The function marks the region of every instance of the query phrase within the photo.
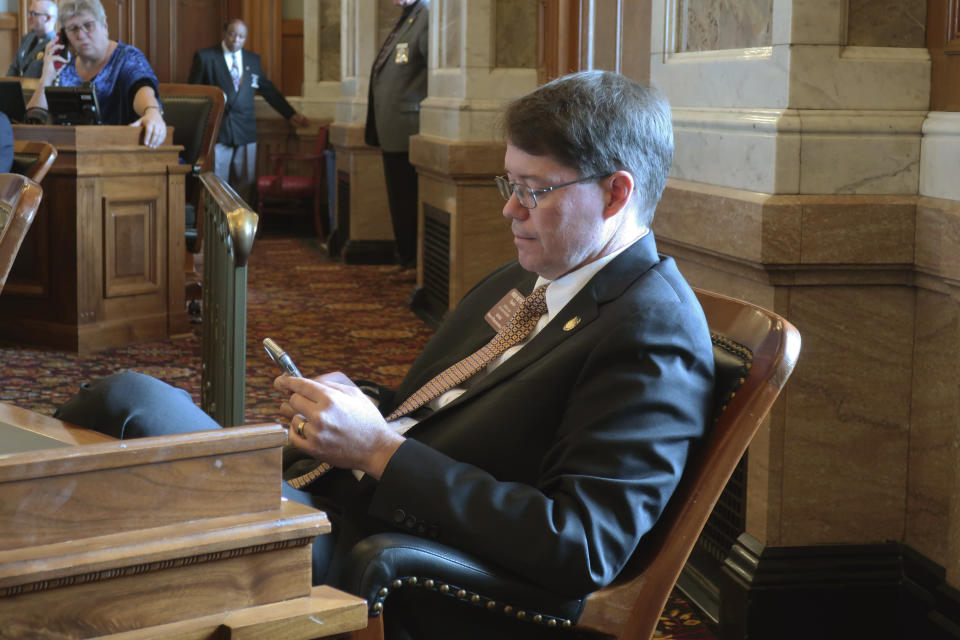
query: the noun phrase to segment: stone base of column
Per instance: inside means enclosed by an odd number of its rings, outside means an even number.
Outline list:
[[[412,303],[434,319],[455,306],[462,296],[484,276],[498,266],[517,258],[509,223],[502,215],[503,201],[492,178],[503,173],[504,144],[500,143],[463,142],[422,135],[411,137],[410,160],[418,168],[420,196],[418,289]]]
[[[382,165],[380,150],[366,145],[363,140],[364,127],[360,125],[333,123],[330,129],[330,139],[336,154],[336,209],[334,220],[333,241],[330,245],[339,248],[339,254],[346,262],[362,264],[389,264],[394,262],[394,241]]]

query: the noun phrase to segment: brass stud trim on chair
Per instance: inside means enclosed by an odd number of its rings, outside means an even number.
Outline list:
[[[466,598],[467,594],[466,590],[461,589],[459,590],[458,590],[456,594],[459,599],[463,599]]]
[[[415,585],[419,582],[418,581],[417,577],[413,576],[414,577],[409,577],[407,580],[407,584],[411,585]]]
[[[395,579],[392,583],[393,588],[399,588],[403,586],[403,582],[399,579]]]

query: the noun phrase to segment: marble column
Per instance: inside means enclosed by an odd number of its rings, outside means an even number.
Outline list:
[[[960,587],[960,492],[958,482],[958,377],[950,366],[960,355],[960,314],[957,306],[958,226],[960,122],[953,113],[929,113],[930,63],[924,40],[926,1],[850,0],[656,0],[652,19],[651,80],[665,91],[673,104],[677,151],[671,177],[654,226],[662,251],[676,255],[686,276],[694,284],[751,300],[777,311],[796,324],[804,337],[799,363],[769,421],[750,448],[747,478],[746,531],[766,554],[787,549],[821,550],[837,544],[865,547],[893,541],[905,545],[945,570],[948,586]]]
[[[420,134],[411,138],[411,160],[418,168],[420,183],[420,257],[418,269],[419,293],[414,303],[429,316],[438,317],[454,306],[473,284],[494,268],[516,257],[509,228],[501,214],[503,203],[491,178],[502,173],[504,146],[494,125],[504,103],[537,87],[536,53],[537,35],[537,4],[521,0],[433,0],[431,4],[431,60],[428,98],[422,103]]]
[[[335,230],[330,242],[331,254],[341,256],[349,263],[388,263],[393,261],[394,242],[382,165],[380,150],[366,145],[364,138],[370,70],[380,45],[392,27],[398,14],[391,1],[363,2],[340,0],[340,77],[339,96],[335,108],[335,118],[330,129],[330,139],[336,155],[336,183],[329,187],[336,190]]]

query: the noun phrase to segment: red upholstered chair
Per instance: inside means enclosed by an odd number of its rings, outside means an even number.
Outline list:
[[[282,153],[270,154],[269,158],[272,166],[272,174],[259,177],[257,181],[258,197],[258,211],[261,216],[268,214],[312,214],[317,235],[321,238],[326,238],[329,232],[327,217],[325,213],[326,194],[324,153],[327,143],[328,127],[322,125],[318,130],[315,150],[314,154],[298,154]],[[288,170],[292,163],[310,163],[313,171],[308,175],[289,175]]]

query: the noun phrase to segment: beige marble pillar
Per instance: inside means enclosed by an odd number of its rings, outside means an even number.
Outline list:
[[[921,0],[866,2],[859,0],[741,0],[737,2],[656,0],[653,13],[651,79],[665,91],[673,104],[677,150],[671,179],[654,224],[662,250],[675,254],[692,283],[742,297],[774,309],[796,323],[804,338],[799,363],[770,420],[749,450],[747,532],[769,548],[901,541],[945,569],[949,584],[960,587],[960,480],[957,476],[959,378],[952,365],[960,355],[960,313],[957,306],[960,181],[956,179],[960,126],[955,114],[929,114],[929,60],[924,41],[926,3]]]
[[[419,301],[436,317],[446,312],[483,276],[496,267],[516,257],[508,225],[501,214],[503,203],[491,179],[503,172],[503,146],[494,124],[504,102],[535,89],[536,81],[537,4],[519,0],[432,0],[429,93],[421,108],[421,133],[411,139],[411,161],[418,167],[421,205],[420,220]]]
[[[380,149],[365,145],[364,138],[370,70],[380,45],[397,17],[397,11],[389,0],[365,1],[340,0],[340,74],[339,93],[330,130],[330,140],[336,154],[336,184],[330,186],[336,193],[335,232],[331,242],[331,251],[349,262],[389,262],[392,258],[394,242],[384,181]]]

